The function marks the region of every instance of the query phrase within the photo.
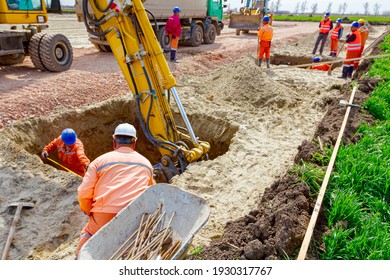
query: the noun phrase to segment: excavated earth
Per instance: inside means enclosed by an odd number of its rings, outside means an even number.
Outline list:
[[[321,139],[323,144],[330,145],[335,142],[345,111],[337,102],[341,99],[348,99],[351,89],[350,84],[326,73],[273,65],[270,70],[260,69],[254,64],[257,40],[254,34],[236,37],[233,30],[229,30],[216,40],[215,46],[202,46],[205,50],[182,47],[179,51],[180,64],[169,65],[177,80],[180,98],[198,137],[211,143],[210,160],[191,165],[186,172],[172,180],[173,184],[205,198],[212,211],[207,223],[195,236],[191,246],[203,248],[201,255],[190,255],[188,259],[280,259],[294,254],[301,244],[314,203],[309,194],[309,189],[288,172],[295,162],[299,163],[301,158],[310,161],[311,155],[319,149],[311,140]],[[10,251],[10,259],[73,259],[80,231],[87,219],[79,209],[76,190],[81,182],[81,178],[57,169],[42,160],[38,155],[43,147],[66,127],[74,128],[85,145],[87,155],[92,159],[111,150],[111,135],[117,124],[125,121],[134,123],[140,134],[137,150],[156,163],[159,159],[158,153],[145,139],[138,124],[135,104],[124,79],[111,54],[98,52],[91,48],[75,48],[75,60],[71,70],[63,73],[45,73],[34,70],[28,58],[22,65],[1,69],[0,97],[2,102],[0,140],[0,247],[3,249],[15,209],[8,207],[11,202],[18,201],[34,202],[35,208],[23,210]],[[281,30],[274,43],[274,54],[283,53],[293,42],[299,45],[309,40],[316,29],[316,24],[310,25],[304,36],[300,27],[289,24],[275,23],[275,30]],[[346,141],[356,141],[354,133],[363,116],[357,111],[352,114],[345,138]],[[363,101],[375,85],[375,81],[361,80],[361,88],[356,97],[356,104]],[[306,58],[298,59],[302,53],[290,54],[300,63],[306,63]],[[175,119],[181,124],[177,108],[172,104]],[[320,223],[317,236],[325,229],[324,223]],[[282,60],[277,64],[290,64]],[[298,33],[291,32],[296,27]]]

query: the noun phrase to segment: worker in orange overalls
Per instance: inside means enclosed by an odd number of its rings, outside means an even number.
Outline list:
[[[259,29],[258,34],[259,46],[259,50],[257,64],[260,68],[264,55],[265,55],[267,64],[267,68],[270,68],[270,57],[271,43],[273,36],[273,29],[271,25],[269,25],[270,18],[268,16],[264,16],[262,20],[263,26],[263,27]]]
[[[74,172],[81,176],[84,176],[90,162],[87,156],[85,155],[83,143],[78,139],[76,134],[74,130],[69,128],[65,128],[62,132],[60,136],[55,139],[43,148],[41,154],[43,158],[47,158],[52,151],[57,150],[59,158],[64,166]]]
[[[343,30],[344,29],[342,25],[341,24],[342,20],[339,17],[336,21],[336,25],[332,32],[331,33],[331,41],[330,52],[330,56],[336,57],[338,52],[338,43],[341,38],[342,38]]]
[[[368,37],[369,33],[368,27],[365,25],[365,21],[364,19],[360,19],[358,20],[359,26],[360,24],[359,30],[361,37],[361,51],[360,55],[361,57],[365,46],[366,41]]]
[[[179,18],[181,10],[179,7],[174,7],[173,12],[174,13],[168,20],[165,27],[165,31],[168,36],[169,36],[171,49],[170,52],[170,61],[175,63],[178,62],[176,58],[176,53],[178,48],[179,38],[182,32],[182,27],[180,22],[180,18]]]
[[[82,211],[89,216],[89,220],[85,227],[81,230],[81,237],[76,254],[77,256],[84,243],[102,227],[112,219],[120,210],[126,206],[137,196],[154,183],[153,174],[153,168],[149,160],[134,150],[136,145],[136,131],[134,127],[126,122],[117,126],[113,135],[113,143],[114,151],[109,152],[100,156],[91,163],[81,185],[78,187],[78,200]]]
[[[361,36],[359,30],[358,30],[360,26],[358,22],[354,21],[351,25],[351,31],[346,37],[346,45],[347,43],[346,49],[347,53],[346,54],[346,59],[360,58],[361,50]],[[339,76],[339,78],[351,78],[354,69],[357,69],[359,63],[359,59],[354,61],[344,61],[343,66],[342,72],[342,76]]]
[[[327,39],[329,33],[333,28],[333,23],[331,19],[329,18],[330,14],[331,13],[327,12],[324,17],[325,18],[320,21],[319,28],[320,28],[319,32],[312,54],[315,54],[317,50],[319,44],[321,41],[321,45],[319,51],[321,56],[322,54],[324,49],[325,43]]]
[[[309,67],[307,68],[313,70],[327,71],[332,67],[329,64],[325,63],[321,64],[316,64]],[[314,57],[313,59],[313,63],[317,63],[320,62],[321,59],[318,57]]]

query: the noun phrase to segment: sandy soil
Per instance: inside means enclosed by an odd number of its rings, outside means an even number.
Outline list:
[[[205,246],[226,232],[225,223],[239,218],[258,208],[262,194],[292,166],[298,147],[304,140],[313,138],[329,104],[329,99],[340,94],[339,89],[345,82],[320,72],[274,66],[269,70],[259,69],[254,63],[257,41],[256,34],[236,36],[233,30],[226,29],[213,45],[203,45],[198,48],[180,47],[178,56],[181,62],[171,66],[177,81],[181,99],[197,133],[208,140],[216,147],[226,146],[223,152],[211,160],[192,166],[183,174],[174,178],[172,183],[206,198],[212,210],[209,221],[195,237],[193,244]],[[117,111],[131,114],[128,104],[134,108],[127,85],[112,55],[88,47],[81,24],[75,23],[75,27],[66,33],[74,47],[74,64],[69,71],[61,73],[48,73],[36,71],[28,57],[22,65],[0,69],[0,100],[3,105],[1,110],[0,167],[1,204],[0,211],[0,247],[3,247],[14,213],[7,207],[11,201],[30,201],[35,203],[35,208],[24,210],[10,254],[10,259],[72,259],[77,244],[79,231],[86,220],[78,207],[76,190],[81,179],[42,163],[37,154],[45,144],[60,133],[63,128],[70,126],[81,132],[79,136],[87,147],[87,154],[91,159],[110,149],[109,144],[100,144],[108,139],[117,122],[125,119]],[[293,43],[304,46],[317,28],[317,23],[281,23],[275,23],[274,53],[284,53]],[[56,17],[53,23],[74,23],[67,18]],[[305,207],[306,214],[302,214],[302,224],[307,223],[309,207]],[[302,56],[302,49],[289,55]]]

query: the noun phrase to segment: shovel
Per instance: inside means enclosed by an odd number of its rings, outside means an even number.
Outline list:
[[[344,46],[346,42],[346,40],[342,45],[337,54],[335,58],[336,60],[337,58],[343,49]],[[330,69],[329,69],[327,74],[330,76],[332,71],[332,67],[334,63],[334,62],[330,65]]]
[[[34,203],[22,202],[15,202],[10,204],[10,207],[12,207],[16,206],[17,208],[15,214],[6,243],[2,256],[2,260],[6,260],[8,255],[13,238],[15,234],[16,226],[19,220],[21,213],[23,207],[27,207],[30,208],[34,207]]]

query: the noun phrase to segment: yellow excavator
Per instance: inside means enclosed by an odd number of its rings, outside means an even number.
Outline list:
[[[68,39],[63,34],[49,34],[42,31],[48,28],[48,12],[61,13],[60,0],[0,0],[0,26],[10,25],[7,30],[0,30],[0,65],[6,66],[21,63],[23,62],[26,55],[30,55],[32,62],[37,69],[44,71],[59,72],[64,71],[69,69],[73,60],[73,53],[71,45]]]
[[[152,144],[158,148],[162,157],[161,162],[154,166],[156,182],[169,182],[172,177],[182,173],[189,164],[203,159],[207,159],[210,146],[208,142],[199,140],[195,135],[180,99],[176,87],[176,82],[170,70],[147,14],[141,0],[83,0],[83,20],[89,33],[98,37],[105,36],[113,53],[134,96],[136,103],[140,125],[145,135]],[[180,128],[176,125],[169,102],[172,96],[176,103],[186,128]],[[99,31],[91,28],[90,23],[100,27]],[[88,3],[93,10],[93,14],[88,11]]]

